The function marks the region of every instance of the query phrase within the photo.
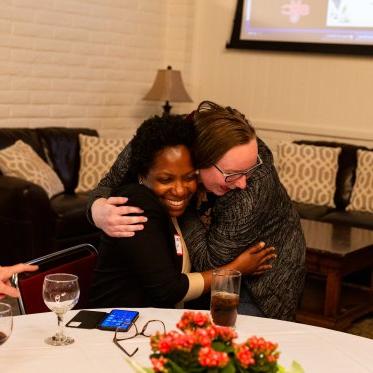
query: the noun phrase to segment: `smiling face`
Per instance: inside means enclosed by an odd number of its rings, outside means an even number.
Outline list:
[[[182,145],[167,147],[158,152],[154,160],[154,162],[147,175],[143,178],[144,184],[152,190],[159,198],[161,202],[167,209],[170,216],[177,217],[183,214],[192,196],[195,192],[197,188],[197,179],[190,152],[186,146]]]
[[[231,173],[244,172],[257,164],[258,148],[256,138],[245,144],[236,146],[227,151],[220,160],[216,162],[216,165],[223,171],[228,174]],[[233,182],[227,183],[225,182],[225,178],[222,174],[215,166],[203,169],[200,169],[200,179],[207,190],[218,196],[222,196],[229,191],[236,188],[245,189],[247,185],[247,179],[245,175],[243,175]]]

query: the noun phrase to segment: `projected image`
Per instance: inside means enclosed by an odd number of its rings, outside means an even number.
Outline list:
[[[281,14],[287,16],[288,16],[290,22],[294,24],[298,23],[300,21],[301,17],[308,16],[310,13],[310,8],[309,4],[305,3],[304,4],[302,0],[292,0],[282,6],[281,9]]]
[[[304,43],[373,45],[373,0],[245,0],[240,36],[240,40],[255,41],[264,41]]]
[[[327,26],[336,27],[373,27],[373,0],[328,0]]]

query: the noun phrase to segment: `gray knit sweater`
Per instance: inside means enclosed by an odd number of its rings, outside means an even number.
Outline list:
[[[190,255],[194,270],[201,271],[213,268],[227,263],[231,261],[247,248],[261,241],[276,248],[277,257],[273,264],[273,268],[260,276],[245,276],[242,286],[246,286],[255,302],[267,317],[288,320],[294,319],[296,308],[304,287],[305,271],[305,243],[298,215],[279,179],[273,163],[272,154],[266,145],[258,138],[259,151],[263,163],[249,179],[247,188],[243,190],[234,190],[216,199],[211,211],[211,223],[208,228],[200,220],[196,210],[190,208],[183,217],[180,224]],[[131,146],[127,146],[119,156],[108,174],[101,181],[98,186],[90,195],[89,212],[91,205],[96,198],[110,196],[111,189],[120,185],[128,167]]]

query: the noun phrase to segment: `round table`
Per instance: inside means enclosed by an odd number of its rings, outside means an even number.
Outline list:
[[[57,373],[78,372],[101,373],[105,372],[116,373],[132,372],[125,360],[125,354],[112,343],[113,332],[103,331],[95,329],[91,330],[69,328],[65,328],[66,334],[75,338],[75,343],[69,346],[56,347],[45,344],[44,339],[54,333],[57,327],[56,315],[52,313],[37,314],[14,317],[14,327],[12,335],[6,343],[0,347],[0,373]],[[306,373],[354,373],[373,372],[373,340],[327,329],[300,324],[270,319],[239,315],[236,326],[240,342],[252,335],[261,336],[271,341],[279,344],[280,356],[280,364],[290,367],[292,360],[297,360],[303,367]],[[184,310],[144,308],[139,310],[141,315],[136,323],[141,327],[148,319],[159,319],[165,322],[168,331],[176,329],[175,325],[182,315]],[[149,356],[150,352],[149,339],[139,336],[125,343],[129,350],[139,346],[139,350],[134,359],[143,366],[150,366]],[[69,311],[64,320],[70,320],[77,311]]]

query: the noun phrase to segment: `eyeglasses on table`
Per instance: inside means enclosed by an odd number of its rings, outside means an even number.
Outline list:
[[[160,320],[148,320],[144,325],[140,332],[137,326],[134,322],[127,331],[120,327],[117,328],[113,337],[113,341],[115,345],[119,348],[129,357],[133,357],[139,349],[138,347],[130,354],[119,342],[135,338],[140,335],[147,337],[150,337],[158,332],[162,333],[162,334],[166,333],[166,328],[164,323]]]

